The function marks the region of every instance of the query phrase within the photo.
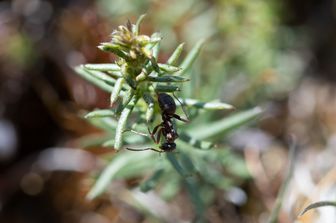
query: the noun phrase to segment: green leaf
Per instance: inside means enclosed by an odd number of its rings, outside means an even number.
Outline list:
[[[143,95],[143,98],[147,105],[146,115],[146,119],[147,123],[152,122],[154,117],[154,100],[152,96],[147,92],[146,91]]]
[[[91,200],[102,194],[106,189],[111,182],[115,177],[118,172],[124,168],[126,168],[131,164],[138,161],[140,158],[140,160],[144,159],[144,160],[148,159],[148,157],[152,155],[152,154],[148,152],[145,152],[141,153],[126,153],[118,154],[107,166],[103,171],[87,195],[87,199]]]
[[[122,70],[121,72],[123,77],[126,81],[129,86],[134,89],[136,89],[136,83],[134,79],[134,75],[133,77],[132,74],[127,71],[129,70],[126,65],[124,66],[122,66]]]
[[[98,79],[103,81],[112,86],[114,86],[114,85],[116,81],[113,77],[110,76],[105,73],[95,70],[89,70],[85,68],[85,64],[84,67],[84,69],[86,69],[88,73],[89,74],[94,77]]]
[[[161,168],[156,170],[155,171],[152,176],[142,183],[141,182],[140,189],[143,192],[147,192],[151,190],[156,187],[156,186],[164,173],[165,172],[164,169]]]
[[[197,182],[194,178],[187,178],[189,179],[185,179],[184,182],[186,188],[188,192],[193,205],[195,209],[196,217],[195,221],[193,222],[204,222],[204,212],[205,208],[204,207],[204,203],[200,196],[199,190]]]
[[[193,99],[185,99],[179,98],[180,101],[184,104],[188,106],[189,106],[201,109],[212,110],[221,110],[234,109],[234,107],[232,105],[225,103],[215,101],[213,102],[203,102]],[[175,103],[178,105],[181,103]]]
[[[210,142],[204,141],[199,140],[194,138],[187,134],[182,132],[182,133],[179,134],[180,137],[178,138],[180,139],[184,142],[193,147],[196,148],[203,150],[208,150],[214,147],[214,144]]]
[[[113,87],[100,79],[99,79],[92,74],[89,70],[85,69],[83,65],[81,65],[74,68],[75,72],[85,79],[91,83],[95,85],[101,89],[110,93],[113,91]]]
[[[160,192],[159,192],[161,197],[166,200],[170,200],[174,198],[178,193],[180,191],[181,185],[181,179],[175,176],[177,175],[172,173],[171,171],[170,174],[166,174],[164,177],[163,182],[164,180],[165,184],[160,185]]]
[[[89,149],[95,147],[100,146],[105,142],[111,138],[112,136],[111,134],[107,134],[95,133],[93,134],[84,136],[78,139],[79,145],[79,147],[85,149]]]
[[[108,109],[100,109],[102,110],[97,110],[87,113],[84,117],[88,119],[89,118],[107,117],[110,117],[115,115],[115,114],[112,110]]]
[[[194,62],[198,56],[203,45],[204,45],[205,41],[204,39],[201,40],[196,43],[196,44],[185,58],[181,64],[180,66],[182,69],[179,73],[178,71],[178,75],[182,75],[189,71],[189,70],[192,66]]]
[[[120,47],[111,43],[107,42],[103,43],[102,43],[97,47],[101,50],[107,52],[111,52],[124,59],[127,60],[129,59],[129,56],[124,53],[120,48]]]
[[[134,95],[131,100],[128,104],[123,110],[119,119],[116,131],[115,140],[114,149],[118,150],[121,148],[122,144],[122,135],[125,129],[126,124],[129,116],[138,100],[138,96]]]
[[[138,19],[134,28],[134,30],[132,30],[135,35],[139,35],[140,30],[140,26],[146,15],[147,14],[142,14]]]
[[[118,179],[127,179],[136,177],[140,176],[143,177],[143,175],[153,170],[153,166],[154,168],[158,162],[158,158],[157,160],[154,156],[158,154],[153,153],[150,153],[150,156],[146,157],[146,159],[137,160],[131,163],[128,163],[127,167],[126,167],[122,169],[116,174],[115,178]],[[132,152],[135,153],[139,153],[137,152]]]
[[[119,78],[116,82],[112,93],[110,99],[110,104],[112,107],[117,100],[120,95],[120,92],[124,83],[124,78]]]
[[[107,63],[105,64],[85,64],[84,66],[86,69],[100,71],[120,71],[121,69],[117,64]]]
[[[190,176],[188,171],[183,168],[177,160],[174,154],[172,153],[167,153],[166,155],[168,159],[176,171],[179,173],[183,180],[190,197],[195,208],[195,213],[197,213],[197,218],[202,219],[203,217],[204,209],[204,205],[202,200],[199,194],[198,186],[196,180],[192,177]]]
[[[198,164],[197,166],[200,171],[199,172],[202,178],[203,179],[208,183],[213,185],[214,186],[224,190],[226,190],[232,186],[234,185],[232,179],[225,176],[223,174],[220,170],[218,170],[212,166],[209,166],[209,162],[206,162],[201,159],[199,159]]]
[[[183,168],[177,160],[175,154],[173,153],[168,153],[170,152],[166,153],[166,156],[169,161],[176,171],[180,174],[182,178],[189,177],[190,177],[189,173]]]
[[[158,63],[159,68],[163,71],[167,73],[174,73],[182,69],[180,68],[172,65],[166,64]]]
[[[151,40],[154,42],[151,44],[154,44],[154,46],[152,50],[152,56],[156,59],[154,60],[158,60],[158,59],[160,48],[160,42],[161,38],[159,33],[154,33],[153,35],[152,33]]]
[[[262,111],[262,109],[258,107],[255,107],[255,108],[235,114],[229,117],[201,126],[200,126],[196,129],[189,130],[189,135],[191,135],[195,138],[200,139],[204,139],[221,135],[223,135],[248,123],[254,120],[261,115]]]
[[[127,90],[123,96],[123,100],[122,103],[119,104],[116,110],[116,113],[119,114],[120,114],[120,113],[130,102],[134,95],[135,91],[133,89],[129,89],[128,92]]]
[[[108,140],[104,142],[103,142],[102,146],[105,147],[113,147],[115,142],[114,139],[110,139]]]
[[[111,133],[115,133],[115,130],[117,126],[117,121],[114,119],[110,117],[100,117],[96,118],[90,118],[88,119],[91,124],[99,128]]]
[[[169,83],[174,82],[184,82],[189,81],[189,79],[177,76],[170,76],[166,75],[161,77],[148,76],[148,80],[152,82],[165,82]]]
[[[178,91],[181,89],[177,86],[169,85],[162,85],[158,84],[157,86],[156,84],[155,91],[158,92],[173,92]]]
[[[175,50],[172,55],[171,55],[167,61],[168,64],[171,65],[176,65],[181,54],[183,50],[185,43],[181,43]]]
[[[189,156],[185,153],[181,151],[180,151],[179,155],[181,164],[184,170],[186,170],[187,173],[188,171],[188,175],[191,175],[196,173],[196,169],[193,163],[193,162]]]

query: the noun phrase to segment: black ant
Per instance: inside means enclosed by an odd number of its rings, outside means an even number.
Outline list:
[[[176,105],[174,99],[169,95],[165,93],[158,93],[158,101],[161,112],[162,118],[162,122],[155,127],[152,132],[148,129],[150,135],[153,141],[157,144],[160,143],[161,135],[165,138],[165,142],[160,145],[160,150],[152,148],[139,149],[125,148],[132,151],[137,151],[152,150],[158,152],[170,152],[175,150],[176,146],[175,141],[179,136],[173,124],[172,119],[173,118],[177,119],[184,122],[189,122],[189,119],[185,119],[180,117],[179,115],[175,114],[176,110]],[[182,104],[174,94],[175,98]],[[183,108],[184,114],[185,112]]]

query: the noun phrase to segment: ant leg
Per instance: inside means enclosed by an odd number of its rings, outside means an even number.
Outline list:
[[[136,149],[132,148],[124,148],[131,151],[143,151],[150,150],[161,153],[162,151],[157,149],[151,148]]]
[[[191,121],[188,119],[181,118],[179,115],[175,114],[174,114],[171,116],[179,120],[187,123]]]
[[[160,141],[161,136],[162,134],[163,128],[162,128],[158,130],[157,137],[155,142],[157,145]]]
[[[148,126],[148,131],[153,141],[156,142],[155,137],[156,132],[158,131],[159,127],[162,127],[162,123],[158,125],[153,129],[152,133],[149,128]]]

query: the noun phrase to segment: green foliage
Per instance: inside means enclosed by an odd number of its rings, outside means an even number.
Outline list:
[[[242,178],[249,177],[241,158],[228,150],[218,146],[214,147],[214,143],[206,140],[223,135],[256,119],[262,112],[260,108],[256,108],[214,121],[210,124],[206,122],[193,124],[193,119],[208,112],[223,110],[232,110],[234,106],[215,100],[206,103],[196,99],[181,97],[176,99],[176,103],[179,108],[177,113],[184,111],[184,106],[191,114],[191,119],[192,128],[188,128],[188,124],[175,123],[180,137],[177,141],[177,152],[166,153],[163,158],[153,151],[131,152],[124,149],[124,147],[133,148],[145,148],[152,147],[157,149],[158,145],[154,144],[148,134],[144,133],[160,122],[161,111],[158,107],[157,96],[158,92],[164,92],[170,94],[176,94],[183,89],[183,85],[189,81],[193,82],[194,76],[190,75],[192,67],[202,48],[205,44],[205,40],[200,40],[182,60],[180,59],[184,44],[180,44],[168,59],[166,63],[159,63],[157,59],[159,54],[160,40],[159,34],[155,33],[150,36],[140,34],[140,24],[145,16],[141,16],[135,25],[128,22],[126,26],[119,26],[117,30],[112,33],[110,42],[102,43],[98,48],[104,51],[117,55],[118,59],[113,64],[91,64],[81,65],[75,68],[76,72],[88,81],[105,91],[110,93],[111,108],[89,112],[85,117],[93,124],[111,134],[115,137],[101,142],[103,146],[112,147],[116,150],[121,150],[109,162],[98,178],[87,197],[92,199],[103,193],[114,179],[126,179],[132,177],[148,177],[141,185],[143,192],[159,187],[161,195],[167,198],[174,196],[183,184],[188,192],[200,219],[205,209],[205,201],[210,199],[212,192],[206,193],[208,197],[201,196],[199,190],[209,191],[209,186],[214,186],[220,189],[226,189],[235,184],[235,180],[228,178],[225,174],[226,171]]]

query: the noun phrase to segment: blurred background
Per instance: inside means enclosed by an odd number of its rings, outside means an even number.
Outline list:
[[[133,22],[143,13],[148,14],[141,28],[143,33],[160,32],[163,37],[159,59],[164,61],[180,42],[185,42],[188,50],[201,38],[209,38],[193,69],[200,90],[186,89],[187,93],[203,100],[218,98],[235,106],[238,111],[259,105],[266,109],[262,117],[255,125],[239,129],[225,139],[231,150],[244,161],[249,173],[249,177],[234,176],[240,181],[239,186],[221,194],[208,205],[206,217],[209,222],[264,222],[272,208],[288,164],[288,135],[295,135],[299,145],[293,176],[280,213],[279,222],[336,222],[336,209],[331,207],[320,208],[298,217],[303,208],[308,204],[315,201],[336,199],[336,169],[335,165],[336,149],[336,87],[336,2],[332,0],[253,0],[187,0],[183,1],[171,0],[164,1],[152,0],[101,0],[91,1],[6,0],[0,2],[0,222],[22,223],[57,222],[103,223],[108,222],[193,222],[190,202],[183,191],[167,203],[157,201],[160,208],[170,210],[170,218],[163,213],[161,220],[147,220],[146,215],[115,195],[105,196],[90,202],[84,198],[92,183],[88,175],[100,165],[99,156],[110,152],[100,147],[90,151],[75,149],[81,147],[80,139],[89,135],[99,134],[99,130],[89,125],[80,115],[95,108],[105,108],[109,106],[109,95],[78,77],[71,68],[76,65],[86,63],[106,63],[114,60],[113,56],[98,50],[96,46],[101,42],[108,41],[112,30],[129,19]],[[134,187],[137,180],[117,183],[115,187],[122,188]]]

